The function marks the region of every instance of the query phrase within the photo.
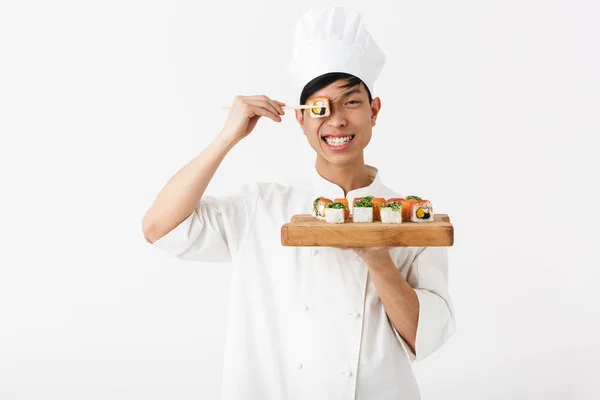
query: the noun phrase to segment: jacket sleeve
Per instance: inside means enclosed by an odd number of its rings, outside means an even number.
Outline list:
[[[436,351],[451,337],[455,330],[455,321],[454,310],[448,288],[448,262],[447,249],[443,247],[426,247],[419,250],[409,269],[407,280],[415,291],[418,298],[419,306],[418,322],[415,347],[416,355],[404,340],[394,328],[395,333],[409,355],[411,361],[422,361]]]
[[[177,226],[160,239],[154,242],[153,246],[171,255],[184,260],[190,260],[206,262],[231,262],[233,254],[238,251],[243,241],[249,233],[252,226],[258,198],[258,183],[243,186],[235,195],[219,197],[207,195],[203,196],[199,203],[191,214]]]

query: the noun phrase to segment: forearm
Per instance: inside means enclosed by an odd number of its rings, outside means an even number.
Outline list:
[[[194,210],[204,193],[213,176],[227,154],[236,143],[223,139],[219,135],[204,151],[182,168],[171,178],[160,192],[153,204],[144,217],[142,224],[144,235],[153,243],[165,235],[187,218]]]
[[[404,278],[395,266],[391,256],[383,259],[368,261],[366,262],[372,279],[376,287],[385,310],[391,322],[398,332],[411,348],[415,355],[417,324],[418,326],[419,304],[417,296],[414,290]]]

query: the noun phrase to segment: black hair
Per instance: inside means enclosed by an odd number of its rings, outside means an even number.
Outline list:
[[[318,91],[341,79],[346,79],[347,83],[340,87],[347,89],[354,87],[362,83],[366,89],[368,96],[369,103],[371,103],[373,99],[369,89],[360,78],[347,73],[333,72],[321,75],[313,79],[304,87],[300,97],[300,104],[304,105],[306,101]]]

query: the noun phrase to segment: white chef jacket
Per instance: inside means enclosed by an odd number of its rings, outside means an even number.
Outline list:
[[[283,185],[276,183],[257,183],[245,185],[236,195],[224,197],[204,196],[193,213],[170,232],[154,243],[156,247],[184,260],[232,262],[233,266],[222,385],[222,399],[311,399],[344,400],[420,399],[420,393],[410,362],[424,359],[441,347],[454,332],[454,312],[448,289],[448,263],[446,247],[397,247],[390,250],[395,265],[416,292],[420,304],[415,355],[397,332],[388,318],[365,264],[353,251],[327,247],[285,247],[281,245],[281,226],[290,221],[293,214],[311,214],[314,199],[321,196],[332,199],[345,197],[340,186],[323,179],[314,168],[308,180]],[[369,186],[353,190],[345,196],[351,205],[354,198],[369,195],[386,198],[402,196],[383,185],[377,168],[368,166],[373,181]]]

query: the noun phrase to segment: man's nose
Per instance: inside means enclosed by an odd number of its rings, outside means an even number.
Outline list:
[[[347,124],[347,120],[344,111],[332,105],[330,107],[330,114],[327,118],[327,122],[329,126],[335,127],[340,126],[344,126]]]

